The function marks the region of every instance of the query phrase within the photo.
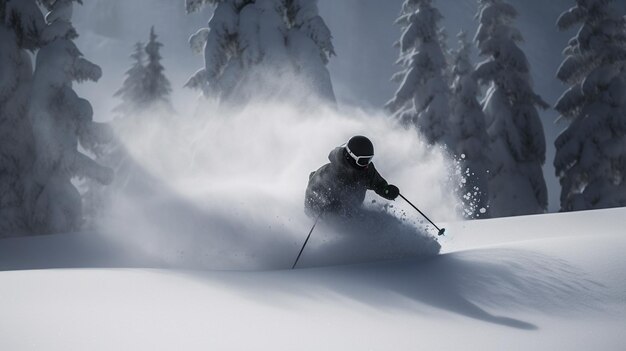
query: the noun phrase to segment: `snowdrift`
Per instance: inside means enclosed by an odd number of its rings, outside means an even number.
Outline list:
[[[622,229],[626,223],[626,208],[451,223],[447,225],[449,235],[442,243],[445,253],[426,260],[408,258],[358,264],[290,270],[256,271],[227,271],[121,268],[6,270],[19,268],[72,265],[87,268],[104,264],[90,255],[76,255],[78,250],[109,251],[87,234],[9,239],[0,242],[0,311],[0,348],[10,350],[92,350],[129,349],[152,350],[181,349],[334,349],[411,350],[423,348],[442,350],[528,350],[621,350],[626,344],[623,328],[626,311],[626,239]],[[120,267],[135,267],[130,257],[118,261]]]
[[[297,267],[312,267],[330,265],[337,265],[384,260],[395,260],[403,258],[426,259],[439,254],[441,246],[435,237],[428,233],[425,227],[419,226],[405,218],[396,217],[393,210],[381,211],[380,209],[364,208],[349,217],[327,215],[322,217],[312,233],[312,239],[306,246]]]
[[[227,217],[217,217],[200,213],[187,213],[174,205],[166,217],[151,216],[153,227],[161,229],[153,235],[143,227],[143,232],[123,231],[128,237],[99,232],[89,232],[10,238],[0,240],[0,270],[42,269],[51,268],[154,268],[208,270],[267,270],[286,269],[291,267],[306,237],[306,227],[299,233],[289,232],[286,226],[274,228],[270,225],[261,232],[255,231],[252,225],[229,223]],[[441,247],[437,239],[415,223],[398,218],[391,213],[368,209],[356,218],[325,218],[318,223],[298,264],[298,268],[348,264],[405,258],[426,259],[439,254]],[[173,236],[166,236],[168,222],[173,216],[179,221],[187,219],[191,222],[188,232],[185,227],[177,227],[178,233]],[[196,232],[200,222],[212,227],[231,228],[232,233],[208,233]],[[157,214],[162,214],[163,208],[159,205]]]

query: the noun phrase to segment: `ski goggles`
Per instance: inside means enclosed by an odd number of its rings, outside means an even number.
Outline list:
[[[350,157],[355,160],[356,164],[362,167],[364,167],[368,166],[374,156],[375,155],[363,156],[358,156],[353,153],[349,148],[347,144],[344,147]]]

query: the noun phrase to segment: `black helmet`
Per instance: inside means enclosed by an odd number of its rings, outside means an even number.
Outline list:
[[[372,142],[368,138],[364,136],[354,136],[345,144],[344,148],[346,152],[348,158],[352,160],[357,166],[364,167],[368,166],[372,159],[374,155],[374,150]]]

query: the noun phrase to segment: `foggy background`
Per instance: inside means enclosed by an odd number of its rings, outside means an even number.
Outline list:
[[[75,7],[74,23],[80,35],[76,43],[85,56],[103,68],[103,77],[99,82],[76,85],[76,92],[90,101],[94,108],[94,120],[107,121],[113,117],[111,109],[120,102],[112,94],[121,87],[125,72],[132,64],[128,57],[135,42],[147,40],[152,25],[164,46],[161,51],[166,76],[171,80],[173,89],[172,100],[178,114],[192,114],[197,106],[198,92],[183,88],[184,83],[194,72],[203,66],[203,58],[192,53],[187,44],[188,37],[201,27],[205,27],[211,15],[211,9],[207,7],[202,12],[186,15],[183,0],[85,0],[84,5]],[[393,24],[400,11],[403,0],[319,0],[319,12],[333,33],[336,56],[331,58],[329,68],[339,106],[359,107],[365,109],[379,109],[392,96],[398,86],[388,79],[398,70],[394,64],[399,54],[393,43],[400,38],[400,27]],[[529,60],[536,90],[547,102],[553,105],[566,87],[554,77],[562,59],[561,52],[576,30],[560,33],[554,24],[560,13],[574,5],[572,0],[510,0],[520,14],[514,25],[519,28],[526,40],[521,46]],[[477,28],[475,17],[478,2],[474,0],[438,0],[433,3],[445,17],[442,23],[448,34],[448,46],[452,49],[457,47],[456,34],[463,28],[472,38]],[[553,212],[559,209],[560,188],[552,163],[555,151],[553,143],[558,133],[565,127],[563,123],[556,123],[557,113],[552,109],[540,112],[544,126],[547,142],[547,152],[544,173],[549,193],[549,211]],[[615,7],[626,14],[626,2],[616,2]],[[474,50],[475,63],[479,62]]]

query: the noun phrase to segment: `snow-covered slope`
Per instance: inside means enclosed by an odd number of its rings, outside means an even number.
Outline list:
[[[441,240],[445,253],[426,261],[413,259],[291,270],[257,271],[221,271],[136,268],[151,265],[144,260],[131,260],[122,252],[114,258],[103,240],[84,234],[8,239],[0,242],[0,350],[165,350],[226,349],[449,350],[467,349],[482,350],[623,350],[626,344],[623,328],[626,315],[626,236],[622,231],[626,222],[626,208],[453,223],[448,225],[449,236]],[[47,266],[84,268],[80,269],[27,269]],[[131,268],[92,268],[114,266]]]

